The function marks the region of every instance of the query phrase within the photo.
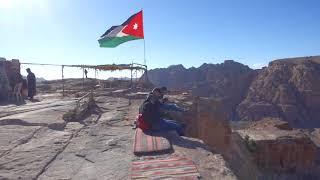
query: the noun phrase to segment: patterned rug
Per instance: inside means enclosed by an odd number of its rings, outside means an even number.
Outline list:
[[[152,135],[144,133],[140,128],[137,128],[135,134],[133,147],[133,151],[135,155],[146,155],[152,153],[163,153],[168,152],[173,149],[172,148],[171,144],[167,138],[161,136],[161,134],[152,134]]]
[[[170,179],[191,180],[196,180],[200,178],[200,175],[196,167],[192,161],[185,158],[179,157],[171,157],[164,159],[160,159],[141,161],[132,162],[131,177],[133,179]]]

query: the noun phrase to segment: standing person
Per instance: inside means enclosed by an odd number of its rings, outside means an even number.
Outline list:
[[[33,100],[34,95],[35,97],[36,91],[36,78],[34,74],[34,73],[31,72],[30,68],[27,68],[26,70],[28,74],[27,76],[28,86],[28,98],[29,96],[30,100]]]
[[[15,100],[19,102],[20,101],[22,101],[22,97],[21,93],[23,81],[22,75],[18,72],[17,71],[14,75],[14,84],[15,82],[14,86],[13,93]]]
[[[86,79],[87,77],[87,73],[89,72],[85,69],[84,71],[85,75]]]
[[[28,89],[27,80],[25,79],[23,79],[22,88],[22,95],[23,97],[27,97],[28,95]]]

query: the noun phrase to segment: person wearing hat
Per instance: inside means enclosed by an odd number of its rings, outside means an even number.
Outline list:
[[[36,91],[36,78],[34,74],[34,73],[31,72],[30,68],[27,68],[26,70],[28,74],[27,76],[28,90],[28,98],[29,96],[30,100],[33,100],[34,95],[35,97]]]
[[[152,132],[161,131],[166,131],[175,130],[180,135],[184,135],[184,125],[178,122],[161,118],[161,109],[169,110],[174,111],[184,112],[185,110],[175,105],[176,106],[168,105],[163,104],[165,103],[160,102],[160,100],[163,96],[162,91],[161,93],[161,88],[154,88],[147,98],[140,107],[139,110],[138,122],[137,123],[139,128],[143,130],[148,130]]]
[[[163,99],[164,97],[164,95],[168,93],[168,91],[167,87],[164,86],[160,88],[160,89],[162,96],[161,98]]]
[[[160,107],[165,110],[166,110],[170,109],[168,110],[177,111],[179,112],[186,111],[184,110],[176,105],[177,104],[171,103],[170,104],[168,98],[164,97],[164,94],[165,96],[168,92],[168,89],[166,87],[162,87],[160,88],[159,89],[161,94],[159,95]]]

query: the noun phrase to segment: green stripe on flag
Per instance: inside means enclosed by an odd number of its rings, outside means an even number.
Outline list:
[[[141,39],[141,38],[133,36],[124,36],[120,37],[106,37],[98,40],[98,41],[100,45],[100,47],[105,47],[112,48],[117,46],[125,42],[133,40]]]

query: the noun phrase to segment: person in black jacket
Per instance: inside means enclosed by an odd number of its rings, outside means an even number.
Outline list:
[[[88,71],[85,69],[84,68],[85,77],[88,78],[87,75]]]
[[[175,105],[167,104],[160,102],[161,98],[163,95],[160,89],[159,88],[155,88],[149,95],[147,98],[140,107],[139,109],[139,113],[142,114],[144,121],[146,121],[150,126],[150,130],[153,131],[165,131],[176,130],[180,136],[184,134],[184,127],[182,124],[172,120],[162,119],[160,110],[162,109],[183,112],[185,111],[181,108]]]
[[[29,96],[30,100],[33,100],[34,95],[35,97],[36,91],[36,78],[34,74],[34,73],[31,72],[30,68],[27,68],[26,70],[28,73],[27,77],[28,85],[28,98]]]

